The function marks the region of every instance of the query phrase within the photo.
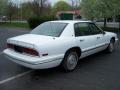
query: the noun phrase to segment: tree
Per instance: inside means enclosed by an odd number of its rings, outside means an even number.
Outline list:
[[[17,6],[11,2],[9,2],[7,6],[7,16],[9,17],[10,23],[12,19],[12,15],[13,17],[19,10]]]
[[[119,24],[119,31],[120,29],[120,9],[119,4],[120,6],[120,0],[112,0],[115,1],[113,2],[117,4],[114,4],[113,5],[115,14],[116,14]]]
[[[96,8],[98,15],[100,18],[104,18],[104,29],[106,27],[107,23],[107,18],[114,17],[115,17],[115,13],[113,9],[116,7],[113,7],[114,3],[113,0],[98,0],[97,2],[96,0],[96,5],[97,7]]]
[[[48,6],[47,5],[47,0],[34,0],[30,2],[31,5],[30,6],[33,12],[36,16],[40,16],[44,11],[44,7]]]
[[[0,15],[5,15],[6,13],[6,11],[8,0],[0,0]]]
[[[35,2],[25,2],[21,4],[21,9],[22,9],[22,15],[24,19],[27,19],[33,16],[39,16],[44,14],[50,14],[51,13],[51,5],[49,3],[46,3],[44,2],[44,5],[42,6],[42,9],[41,9],[41,5],[39,5],[37,4],[39,2],[35,3]],[[36,5],[35,4],[36,4]],[[38,8],[37,8],[38,7]]]
[[[117,18],[115,17],[120,15],[120,9],[119,4],[120,6],[120,0],[98,0],[97,3],[98,8],[97,6],[97,12],[98,12],[100,17],[104,17],[104,27],[106,27],[106,22],[107,24],[106,19],[110,17],[115,18]],[[120,27],[120,23],[119,24],[119,29]],[[119,21],[120,22],[120,18]]]
[[[71,10],[71,6],[66,2],[64,1],[60,1],[58,2],[54,5],[53,9],[52,9],[54,14],[55,14],[59,11],[64,11]]]
[[[107,18],[114,17],[119,14],[117,13],[120,12],[120,9],[118,9],[120,4],[120,1],[118,0],[82,0],[81,7],[81,11],[84,16],[89,19],[92,18],[90,19],[95,18],[104,18],[104,27],[106,27],[106,22]]]
[[[80,3],[81,7],[81,12],[84,17],[88,19],[92,20],[97,16],[96,7],[96,0],[82,0],[81,5]]]
[[[22,12],[20,13],[22,13],[22,17],[23,19],[27,19],[34,15],[34,13],[32,9],[31,8],[31,3],[29,2],[25,2],[23,3],[22,3],[20,8]]]

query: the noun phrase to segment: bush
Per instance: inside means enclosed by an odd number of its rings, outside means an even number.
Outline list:
[[[42,16],[38,17],[32,17],[28,19],[28,23],[30,28],[32,28],[32,29],[36,27],[42,23],[47,22],[45,21],[50,21],[55,20],[54,16]]]

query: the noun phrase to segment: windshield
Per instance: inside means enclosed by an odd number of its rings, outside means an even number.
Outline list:
[[[66,27],[67,23],[51,22],[46,22],[42,24],[37,27],[30,32],[32,34],[43,35],[48,36],[52,36],[56,37],[60,36],[65,27]]]

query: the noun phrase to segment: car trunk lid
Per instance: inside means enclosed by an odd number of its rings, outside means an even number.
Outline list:
[[[54,40],[53,37],[49,36],[38,35],[32,34],[26,34],[24,35],[23,35],[11,38],[7,40],[8,43],[12,43],[13,44],[22,46],[32,48],[36,48],[34,47],[41,44],[48,43],[50,41]]]

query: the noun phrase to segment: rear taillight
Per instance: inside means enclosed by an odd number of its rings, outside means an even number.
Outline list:
[[[7,43],[7,48],[13,49],[15,51],[20,53],[24,53],[35,56],[39,56],[39,53],[35,50],[30,48],[26,48],[21,46],[18,46],[13,44]]]
[[[13,49],[14,47],[14,45],[9,43],[7,43],[7,48],[9,48]]]
[[[35,50],[28,48],[23,48],[23,51],[24,53],[36,56],[39,56],[39,53]]]

